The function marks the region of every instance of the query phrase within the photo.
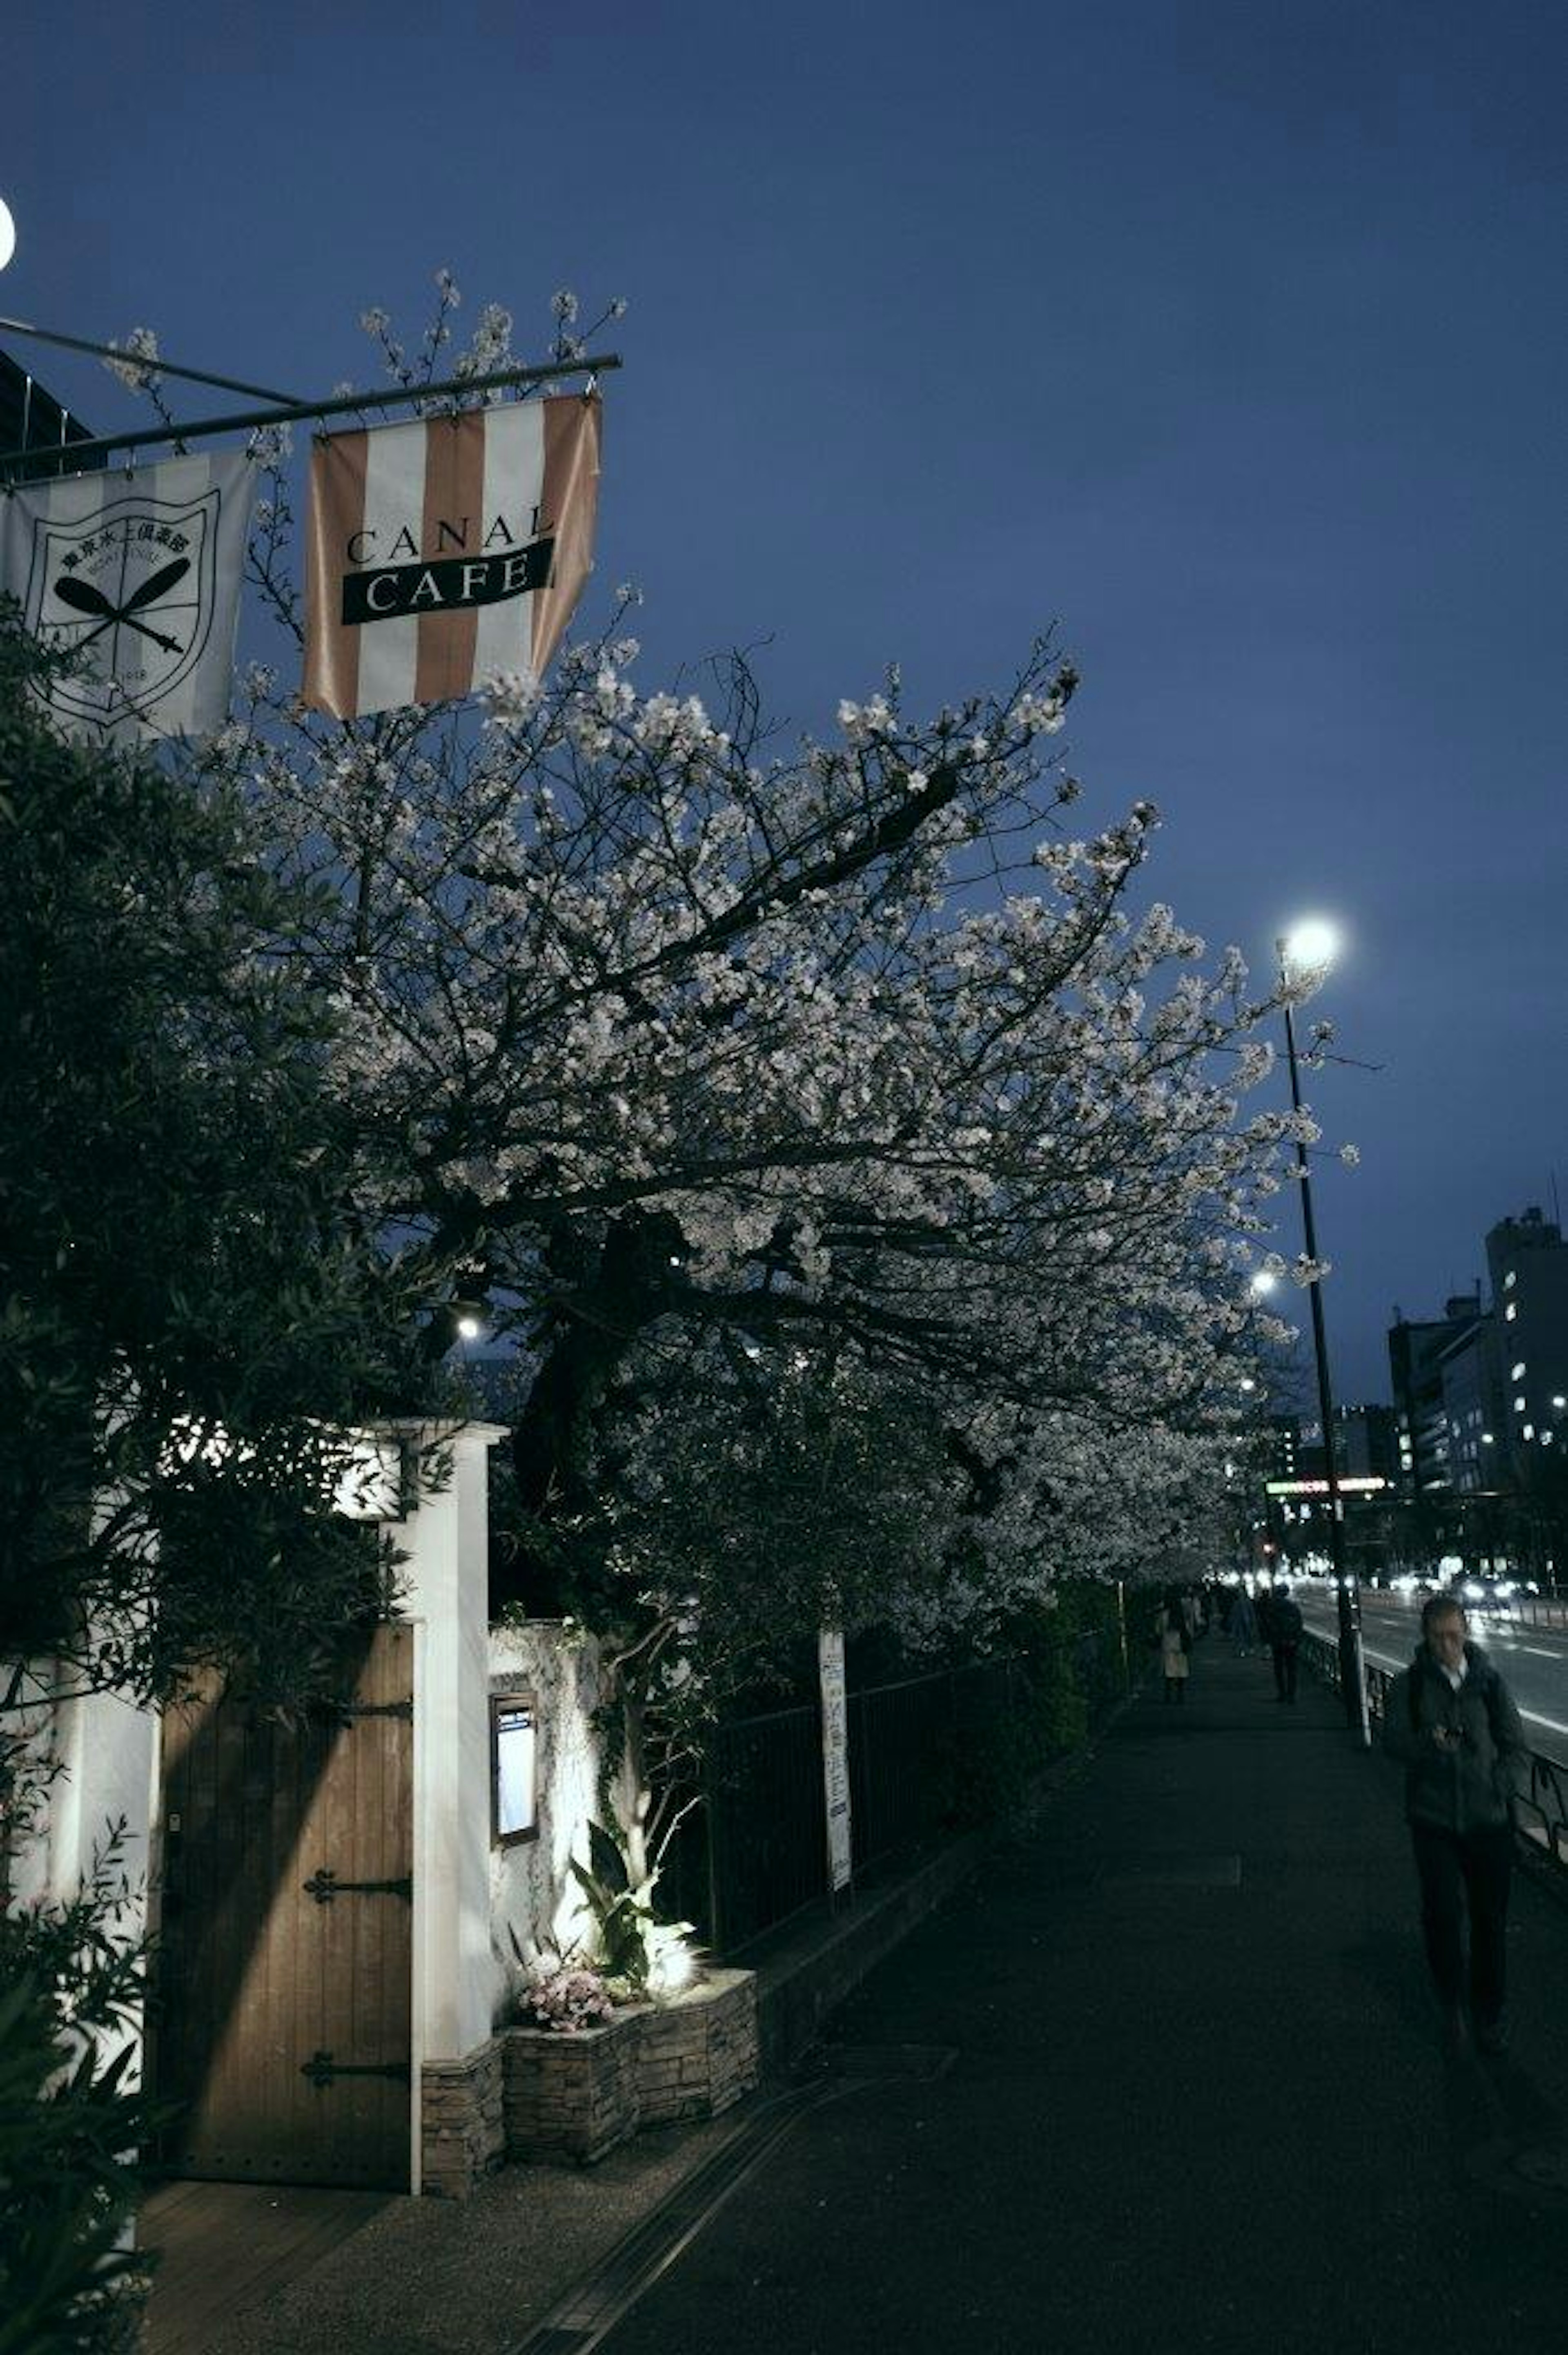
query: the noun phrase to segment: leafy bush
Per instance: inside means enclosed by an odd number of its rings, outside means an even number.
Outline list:
[[[620,1844],[600,1824],[589,1822],[590,1864],[586,1867],[574,1858],[570,1869],[583,1892],[593,1923],[599,1961],[610,1991],[629,2000],[643,2000],[679,1982],[665,1979],[665,1970],[672,1950],[680,1948],[693,1926],[690,1923],[662,1923],[657,1920],[652,1900],[658,1871],[634,1883]]]
[[[16,1907],[0,1918],[0,2355],[122,2355],[134,2345],[146,2275],[146,2259],[121,2243],[139,2188],[135,2155],[153,2121],[148,2104],[126,2084],[135,2049],[127,2033],[141,2007],[143,1950],[123,1941],[118,1926],[130,1893],[121,1868],[125,1828],[112,1825],[78,1897],[61,1904]],[[13,1813],[14,1785],[5,1813]]]

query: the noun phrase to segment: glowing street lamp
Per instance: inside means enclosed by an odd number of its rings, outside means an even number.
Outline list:
[[[14,217],[4,198],[0,198],[0,270],[4,269],[13,258],[16,244],[16,235]]]
[[[1313,1274],[1308,1286],[1326,1479],[1330,1552],[1338,1608],[1340,1684],[1348,1717],[1363,1748],[1370,1745],[1370,1725],[1362,1661],[1359,1582],[1353,1566],[1346,1563],[1331,1393],[1320,1280]],[[1287,994],[1293,984],[1326,973],[1337,955],[1339,942],[1333,928],[1320,920],[1309,920],[1277,941],[1281,989]],[[1296,1148],[1307,1262],[1316,1265],[1318,1253],[1307,1147],[1298,1135]],[[1302,1111],[1292,1003],[1285,994],[1284,1010],[1292,1105],[1298,1116]]]
[[[1339,936],[1334,927],[1322,919],[1308,919],[1296,925],[1289,933],[1277,943],[1283,979],[1294,975],[1298,977],[1327,972],[1339,954]]]

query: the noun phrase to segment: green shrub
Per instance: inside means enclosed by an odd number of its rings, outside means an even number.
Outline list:
[[[148,2105],[125,2083],[135,2051],[125,2033],[140,2005],[142,1952],[120,1942],[113,1925],[129,1892],[119,1871],[123,1826],[112,1827],[79,1895],[64,1904],[16,1907],[0,1918],[0,2355],[122,2355],[134,2345],[146,2276],[146,2259],[120,2244],[138,2194],[136,2153],[151,2125]]]

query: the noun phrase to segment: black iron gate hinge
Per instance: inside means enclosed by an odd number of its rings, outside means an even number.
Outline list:
[[[413,1723],[414,1705],[411,1699],[373,1704],[333,1700],[318,1700],[312,1706],[316,1714],[329,1718],[345,1727],[360,1718],[394,1718]]]
[[[411,2083],[411,2067],[406,2062],[374,2064],[336,2064],[330,2051],[318,2050],[300,2070],[318,2090],[323,2090],[337,2077],[381,2077],[407,2085]]]
[[[370,1881],[340,1881],[331,1868],[322,1867],[302,1885],[319,1905],[331,1903],[338,1895],[355,1893],[388,1893],[412,1902],[412,1875],[398,1878]]]

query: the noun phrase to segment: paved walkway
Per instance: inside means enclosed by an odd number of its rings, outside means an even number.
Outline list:
[[[1504,2063],[1442,2060],[1425,1993],[1396,1774],[1354,1753],[1330,1697],[1307,1683],[1295,1709],[1276,1704],[1265,1661],[1234,1662],[1215,1635],[1197,1646],[1188,1703],[1168,1708],[1154,1685],[1128,1710],[1077,1780],[868,1979],[835,2020],[825,2099],[801,2115],[608,2335],[550,2341],[619,2355],[849,2355],[849,2350],[940,2355],[1362,2354],[1558,2355],[1568,2337],[1568,1906],[1528,1882],[1520,1885],[1510,1941],[1515,2044]],[[604,2249],[732,2130],[723,2120],[687,2145],[616,2158],[588,2177],[511,2169],[466,2209],[398,2201],[216,2352],[503,2355]]]
[[[1002,2355],[1184,2355],[1185,2350],[1434,2355],[1445,2348],[1558,2355],[1568,2339],[1568,2173],[1538,2213],[1501,2183],[1525,2163],[1552,2173],[1568,2079],[1568,1911],[1531,1885],[1520,1889],[1511,1942],[1517,2042],[1509,2063],[1443,2062],[1425,1991],[1396,1773],[1350,1747],[1336,1702],[1307,1684],[1295,1708],[1276,1703],[1266,1662],[1234,1662],[1214,1635],[1196,1646],[1188,1703],[1168,1708],[1153,1685],[1120,1721],[1081,1783],[868,1980],[834,2024],[842,2046],[942,2048],[956,2056],[938,2080],[873,2087],[813,2114],[606,2341],[607,2353],[836,2355],[862,2348]]]

